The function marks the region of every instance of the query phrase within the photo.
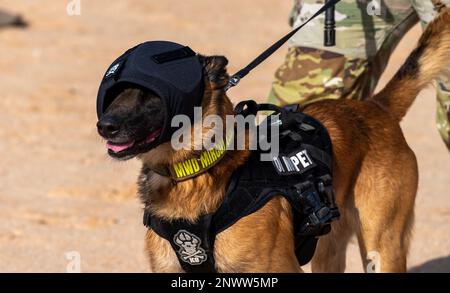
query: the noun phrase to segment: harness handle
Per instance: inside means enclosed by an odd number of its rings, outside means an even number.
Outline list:
[[[245,117],[249,116],[250,115],[256,115],[258,112],[263,111],[273,111],[277,114],[286,112],[286,109],[280,107],[272,104],[268,104],[264,103],[263,104],[259,104],[253,100],[246,100],[248,101],[243,101],[237,104],[234,110],[235,114],[237,115],[241,115]]]
[[[291,127],[295,124],[302,128],[304,131],[310,130],[314,130],[315,128],[311,126],[305,124],[303,121],[304,116],[299,114],[300,105],[296,104],[290,105],[284,107],[280,107],[273,104],[269,104],[265,103],[259,104],[253,100],[249,100],[247,101],[243,101],[237,104],[234,111],[236,115],[240,115],[244,117],[244,118],[250,115],[256,116],[258,112],[263,111],[271,111],[275,112],[269,116],[280,114],[280,118],[281,124],[280,124],[283,129]]]

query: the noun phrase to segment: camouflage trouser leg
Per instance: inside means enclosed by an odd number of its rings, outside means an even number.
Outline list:
[[[337,99],[345,97],[360,99],[368,92],[362,88],[368,83],[364,79],[367,77],[368,63],[366,59],[352,58],[348,58],[338,53],[303,47],[289,48],[285,62],[276,72],[272,90],[269,96],[269,102],[280,105],[284,105],[298,103],[305,105],[324,99]]]
[[[438,129],[450,152],[450,86],[448,89],[445,85],[450,85],[450,81],[449,83],[439,83],[437,89],[438,94],[437,113],[437,121]]]
[[[439,77],[437,81],[437,113],[436,117],[438,129],[443,139],[446,144],[449,151],[450,151],[450,70],[448,70],[447,73]],[[415,10],[419,16],[423,27],[426,27],[427,24],[432,21],[432,20],[436,14],[436,12],[431,1],[417,0],[412,0],[412,4]],[[450,6],[450,0],[444,0],[440,1],[448,7]]]

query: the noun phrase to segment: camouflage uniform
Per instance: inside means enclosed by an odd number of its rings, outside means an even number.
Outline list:
[[[371,96],[381,75],[386,67],[391,54],[405,33],[420,20],[424,26],[432,20],[436,13],[431,0],[342,0],[336,7],[337,38],[335,47],[323,47],[323,27],[324,15],[313,21],[290,40],[289,49],[285,62],[276,72],[275,79],[269,98],[270,102],[280,104],[301,103],[305,105],[323,99],[335,99],[342,98],[363,99]],[[438,80],[438,109],[437,114],[438,128],[450,151],[450,72]],[[290,25],[298,26],[320,8],[324,1],[312,0],[295,0],[293,9],[290,16]],[[450,4],[450,0],[446,0],[442,3]]]

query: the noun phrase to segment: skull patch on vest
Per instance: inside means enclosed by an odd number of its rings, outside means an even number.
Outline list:
[[[201,246],[201,242],[200,238],[193,234],[185,230],[179,230],[174,237],[173,241],[181,248],[177,252],[179,255],[181,260],[191,265],[199,265],[207,260],[207,256],[204,249],[199,246]]]

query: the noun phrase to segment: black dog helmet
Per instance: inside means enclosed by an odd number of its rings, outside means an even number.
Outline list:
[[[196,53],[186,46],[166,41],[150,41],[130,49],[114,61],[105,74],[99,89],[97,99],[97,115],[100,120],[106,109],[113,101],[121,89],[130,84],[139,86],[153,92],[161,98],[167,114],[161,134],[158,140],[158,144],[168,141],[175,129],[171,127],[171,121],[174,116],[181,114],[187,115],[192,121],[193,117],[194,107],[201,106],[203,91],[202,66]]]

